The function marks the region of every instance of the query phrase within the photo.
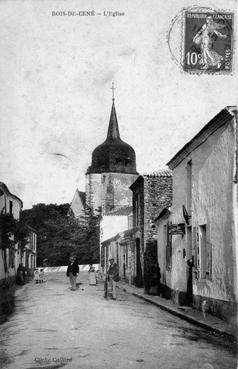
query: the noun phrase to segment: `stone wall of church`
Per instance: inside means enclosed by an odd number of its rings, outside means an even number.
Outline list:
[[[137,176],[133,174],[117,173],[103,173],[99,174],[94,173],[86,175],[86,204],[94,210],[101,207],[104,215],[111,210],[119,208],[123,206],[132,206],[132,192],[129,187],[136,180]]]
[[[137,175],[121,173],[102,173],[102,207],[104,212],[106,213],[111,210],[119,208],[123,206],[132,206],[132,192],[129,187],[130,187],[137,177]]]
[[[102,191],[101,174],[95,173],[91,174],[86,174],[86,205],[90,207],[93,211],[98,208],[101,207],[101,195]]]

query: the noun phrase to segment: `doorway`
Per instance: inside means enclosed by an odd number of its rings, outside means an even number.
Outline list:
[[[142,273],[141,262],[141,256],[140,243],[140,239],[138,238],[136,238],[136,270],[135,285],[138,287],[142,287],[143,285]]]
[[[193,265],[192,246],[192,230],[191,226],[188,226],[187,229],[187,293],[186,295],[187,299],[187,303],[188,305],[192,305],[193,299],[193,269],[194,263]]]

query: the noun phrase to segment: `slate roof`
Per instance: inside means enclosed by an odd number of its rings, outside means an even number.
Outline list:
[[[171,177],[172,175],[172,171],[168,169],[160,169],[162,170],[153,171],[155,172],[143,173],[142,176],[145,177]]]
[[[108,130],[107,137],[105,141],[100,145],[95,148],[92,154],[92,160],[91,165],[88,169],[86,174],[93,173],[98,173],[111,172],[120,173],[137,174],[136,167],[136,157],[134,149],[128,144],[121,139],[120,136],[116,112],[115,105],[113,100]]]

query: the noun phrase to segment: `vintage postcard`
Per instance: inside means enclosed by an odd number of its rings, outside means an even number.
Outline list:
[[[0,0],[0,369],[237,369],[238,239],[238,222],[237,95],[237,0],[171,0]]]

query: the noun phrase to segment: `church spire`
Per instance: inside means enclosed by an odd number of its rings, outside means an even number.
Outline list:
[[[118,124],[116,112],[114,101],[115,100],[114,93],[115,88],[114,86],[114,82],[112,82],[112,88],[111,86],[112,92],[112,106],[110,118],[108,130],[107,136],[107,140],[111,140],[120,139],[120,136]]]
[[[101,144],[95,148],[92,154],[92,162],[91,166],[87,169],[87,174],[98,173],[113,173],[138,174],[136,170],[136,158],[134,150],[131,146],[122,140],[121,141],[118,125],[115,104],[114,90],[115,90],[114,84],[112,84],[112,105],[110,118],[106,140]]]

